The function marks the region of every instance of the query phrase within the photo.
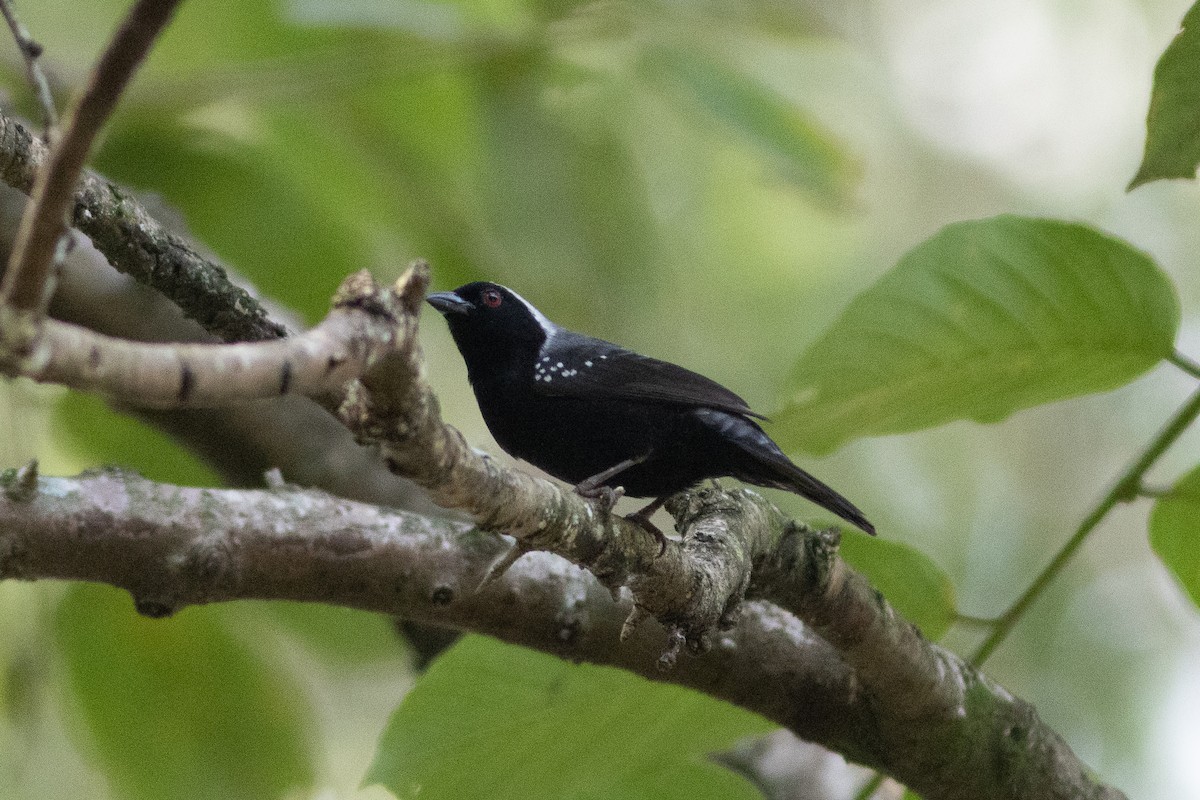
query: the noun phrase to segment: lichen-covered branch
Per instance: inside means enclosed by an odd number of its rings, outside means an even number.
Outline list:
[[[738,627],[723,634],[717,646],[703,659],[685,659],[668,674],[655,667],[664,632],[648,623],[621,644],[618,638],[630,605],[628,599],[615,601],[589,574],[550,554],[534,553],[477,592],[476,586],[506,546],[501,538],[463,524],[392,511],[293,488],[265,491],[192,489],[154,483],[127,472],[108,470],[70,478],[37,478],[36,472],[11,470],[0,476],[0,579],[60,579],[104,582],[130,591],[140,612],[153,616],[168,614],[190,604],[269,598],[333,603],[481,633],[564,657],[621,667],[654,679],[685,685],[761,713],[809,739],[860,760],[868,757],[854,743],[868,739],[870,710],[856,702],[856,680],[834,650],[791,616],[766,603],[749,604]]]
[[[107,470],[70,479],[40,478],[29,468],[0,476],[0,578],[93,580],[128,589],[141,613],[159,617],[190,604],[254,598],[279,598],[340,604],[483,633],[566,657],[623,667],[649,677],[695,688],[767,716],[797,733],[866,765],[886,770],[930,800],[945,798],[1121,798],[1119,791],[1093,782],[1066,745],[1024,704],[945,651],[922,640],[861,578],[836,557],[836,536],[796,525],[751,492],[708,489],[681,494],[673,503],[687,535],[678,550],[704,549],[748,527],[750,539],[774,544],[755,559],[751,595],[769,594],[804,617],[828,618],[810,628],[772,602],[745,602],[735,625],[714,637],[714,647],[701,657],[683,659],[668,673],[654,667],[665,633],[651,622],[631,632],[622,623],[630,602],[616,599],[585,573],[546,553],[531,553],[494,581],[476,587],[506,546],[499,537],[465,526],[336,499],[319,492],[282,489],[263,491],[190,489],[156,484],[128,473]],[[923,686],[887,683],[887,668],[922,663],[928,654],[948,669],[931,672]],[[938,699],[952,694],[960,699],[952,709]]]
[[[222,266],[202,256],[180,238],[166,229],[131,194],[98,175],[85,170],[77,185],[71,215],[73,225],[88,236],[112,266],[162,293],[178,305],[185,315],[224,341],[256,341],[280,338],[287,333],[285,326],[271,319],[265,307],[247,291],[232,282]],[[0,181],[29,195],[35,179],[47,157],[47,147],[17,120],[0,112]]]
[[[836,531],[813,531],[795,523],[762,498],[746,491],[738,504],[697,492],[676,500],[675,515],[691,536],[710,537],[749,525],[780,534],[765,555],[755,559],[748,597],[765,598],[794,614],[837,650],[860,681],[862,700],[873,708],[877,737],[873,762],[923,796],[1114,799],[1124,797],[1118,790],[1093,781],[1062,738],[1040,720],[1034,707],[998,686],[960,656],[927,641],[916,627],[899,615],[869,582],[837,556],[839,537]]]

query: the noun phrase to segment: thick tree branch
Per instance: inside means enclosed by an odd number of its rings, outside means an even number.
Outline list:
[[[61,139],[54,144],[44,169],[38,172],[32,192],[33,201],[23,221],[0,292],[0,303],[19,312],[37,312],[45,307],[47,282],[62,235],[67,231],[66,215],[72,203],[76,184],[96,137],[111,114],[122,91],[171,17],[180,0],[137,0],[93,69],[88,85],[76,105]]]
[[[1033,706],[1010,694],[957,655],[927,641],[916,627],[901,617],[862,576],[837,557],[838,535],[832,531],[811,531],[799,526],[762,498],[750,492],[741,492],[740,502],[701,492],[677,497],[672,512],[690,536],[704,538],[725,536],[729,530],[750,526],[783,533],[763,557],[755,559],[748,597],[765,598],[794,614],[834,646],[861,683],[862,699],[873,709],[877,750],[874,763],[928,799],[953,784],[953,797],[1076,798],[1122,798],[1116,789],[1093,782],[1061,737],[1040,720]]]
[[[128,473],[106,471],[69,479],[38,479],[28,471],[9,470],[0,481],[0,578],[98,580],[129,590],[140,612],[158,617],[188,604],[247,598],[278,598],[335,603],[480,632],[566,657],[619,666],[649,677],[686,685],[761,713],[799,734],[864,764],[888,771],[928,798],[1121,798],[1119,791],[1093,783],[1065,744],[1039,721],[1032,709],[937,647],[928,644],[836,556],[833,535],[796,526],[752,493],[708,489],[682,495],[674,501],[686,533],[682,558],[714,546],[711,539],[745,527],[783,529],[769,553],[757,560],[753,594],[769,594],[817,623],[819,636],[771,603],[747,602],[735,627],[719,635],[712,650],[665,673],[653,666],[665,632],[648,623],[617,643],[628,601],[615,602],[589,575],[546,553],[532,553],[496,581],[474,588],[504,548],[499,537],[459,524],[392,512],[307,491],[197,490],[155,484]],[[889,667],[927,662],[947,667],[916,686],[902,676],[897,689],[886,680]]]
[[[108,470],[71,479],[42,478],[30,489],[30,474],[11,470],[0,477],[0,578],[102,581],[130,591],[140,612],[158,617],[195,603],[268,598],[334,603],[482,633],[565,657],[622,667],[654,679],[686,685],[762,713],[810,739],[859,756],[853,745],[869,722],[869,710],[855,704],[856,681],[834,651],[795,620],[768,604],[751,604],[739,628],[726,634],[708,657],[685,660],[667,675],[654,666],[664,638],[659,626],[648,624],[621,645],[617,641],[630,601],[616,602],[589,574],[550,554],[535,553],[478,592],[475,587],[506,546],[501,538],[460,523],[426,518],[337,499],[316,491],[201,490],[155,484],[130,473]]]

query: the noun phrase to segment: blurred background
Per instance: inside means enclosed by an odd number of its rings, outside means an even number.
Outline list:
[[[391,279],[414,257],[430,259],[439,290],[484,277],[513,287],[560,323],[696,369],[733,388],[766,414],[780,407],[788,375],[807,345],[904,253],[949,222],[1010,212],[1086,221],[1147,250],[1177,283],[1185,316],[1179,350],[1200,360],[1200,193],[1192,182],[1156,183],[1125,193],[1140,159],[1153,67],[1189,5],[1181,0],[953,0],[644,2],[352,0],[194,0],[184,5],[116,115],[94,165],[112,180],[163,196],[198,239],[270,296],[315,322],[344,274],[363,267]],[[180,625],[198,671],[220,685],[248,664],[295,690],[291,706],[260,709],[264,725],[304,729],[305,741],[264,743],[312,771],[313,797],[385,798],[382,788],[358,788],[387,715],[413,680],[408,658],[387,621],[336,609],[259,605],[190,610],[168,624],[132,619],[127,598],[97,588],[0,583],[0,798],[107,797],[112,745],[94,730],[103,702],[80,699],[123,660],[111,643],[140,640],[149,626]],[[791,454],[866,510],[885,538],[916,547],[949,576],[961,614],[988,618],[1007,608],[1196,383],[1166,365],[1121,390],[1024,411],[997,425],[958,423],[915,434],[854,442],[826,459]],[[1138,798],[1200,797],[1200,628],[1196,609],[1148,549],[1145,501],[1117,509],[989,663],[987,673],[1030,702],[1100,776]],[[125,463],[158,480],[212,484],[211,472],[160,434],[111,414],[100,401],[21,381],[0,383],[0,467],[38,457],[46,474],[72,474],[99,463]],[[61,100],[71,96],[127,5],[111,0],[19,4]],[[423,341],[446,419],[495,454],[444,326],[430,310]],[[1192,430],[1163,459],[1150,481],[1166,487],[1198,460],[1200,431]],[[7,102],[33,117],[12,43],[2,46]],[[979,636],[969,624],[952,627],[944,643],[968,653]],[[796,496],[772,494],[788,512],[812,514]]]

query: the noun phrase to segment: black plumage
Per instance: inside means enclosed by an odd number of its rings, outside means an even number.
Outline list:
[[[504,450],[575,486],[582,495],[605,497],[611,504],[620,494],[657,499],[630,518],[662,537],[647,520],[666,498],[706,478],[730,476],[749,483],[796,492],[872,535],[875,529],[848,500],[791,462],[754,419],[765,419],[751,410],[742,398],[712,380],[678,366],[634,353],[611,343],[558,327],[514,291],[493,283],[477,282],[430,296],[428,301],[444,315],[468,369],[468,376],[488,428]]]

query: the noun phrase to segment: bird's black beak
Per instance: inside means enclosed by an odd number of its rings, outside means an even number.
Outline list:
[[[427,302],[444,315],[455,314],[467,314],[474,309],[474,305],[453,292],[438,292],[427,296]]]

